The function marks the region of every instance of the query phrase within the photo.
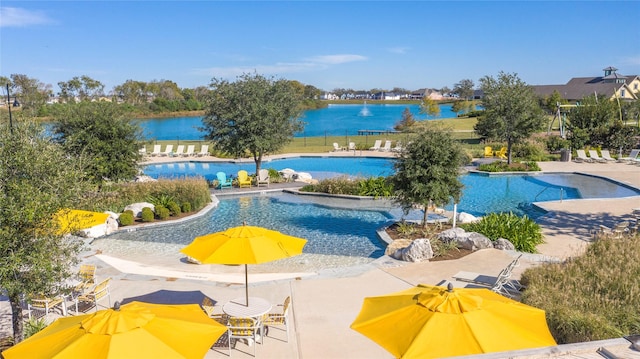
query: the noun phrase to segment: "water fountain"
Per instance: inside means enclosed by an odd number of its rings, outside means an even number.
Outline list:
[[[372,116],[372,114],[367,107],[367,104],[365,100],[364,103],[363,107],[360,111],[358,115],[359,116],[367,117],[368,116]]]

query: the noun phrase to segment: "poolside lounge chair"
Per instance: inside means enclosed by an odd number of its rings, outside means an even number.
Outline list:
[[[391,140],[387,140],[386,139],[385,144],[381,149],[380,147],[380,151],[387,152],[391,151],[391,145],[392,141]]]
[[[176,156],[182,156],[184,154],[184,150],[185,146],[183,145],[178,145],[176,151],[171,155]]]
[[[393,152],[401,152],[402,150],[402,145],[401,141],[396,141],[395,147],[390,150]]]
[[[501,147],[501,149],[500,150],[495,152],[495,157],[497,157],[501,159],[507,159],[507,147]]]
[[[208,156],[209,156],[209,145],[202,145],[200,150],[201,151],[197,153],[197,157]]]
[[[160,156],[161,154],[161,145],[154,145],[153,150],[154,151],[150,153],[150,156]]]
[[[189,145],[187,147],[187,151],[182,155],[185,157],[194,156],[195,154],[195,145]]]
[[[575,161],[578,162],[593,162],[593,160],[591,158],[587,157],[585,150],[576,150],[576,154]]]
[[[252,180],[248,175],[247,171],[243,170],[241,170],[237,172],[238,185],[240,188],[245,187],[251,187],[252,185]]]
[[[605,237],[610,237],[621,238],[625,234],[630,232],[630,222],[626,221],[621,221],[623,222],[618,222],[615,226],[611,228],[603,225],[598,225],[598,235]]]
[[[351,151],[355,151],[356,149],[356,143],[354,142],[349,142],[348,146],[348,150]]]
[[[270,179],[269,174],[269,170],[265,169],[261,169],[258,174],[256,178],[256,184],[259,188],[262,185],[267,185],[265,186],[269,187]]]
[[[620,158],[621,161],[625,161],[629,163],[636,163],[640,160],[638,160],[638,156],[640,153],[640,149],[632,149],[629,156]]]
[[[219,189],[228,188],[232,188],[232,180],[229,178],[227,178],[225,173],[223,172],[217,172],[216,175],[218,183],[217,187],[215,187]]]
[[[173,151],[173,145],[167,145],[164,152],[160,153],[160,156],[168,156],[172,155]]]
[[[609,150],[601,150],[601,158],[607,161],[614,161],[615,163],[616,159],[612,157],[611,156]]]
[[[484,156],[485,158],[489,158],[494,156],[494,152],[491,146],[485,146],[484,149]]]
[[[607,161],[599,156],[597,152],[597,150],[589,150],[589,157],[594,161],[602,163],[606,163]]]
[[[287,337],[286,342],[289,342],[288,314],[288,312],[291,300],[291,296],[287,296],[282,304],[277,305],[282,307],[282,311],[278,313],[268,313],[264,318],[262,324],[266,327],[273,327],[282,326],[286,332]]]
[[[345,149],[344,147],[340,147],[339,144],[334,142],[333,145],[333,150],[331,150],[335,152],[338,151],[344,151]]]
[[[376,151],[380,150],[380,145],[381,147],[382,140],[376,140],[373,147],[370,147],[369,150]]]

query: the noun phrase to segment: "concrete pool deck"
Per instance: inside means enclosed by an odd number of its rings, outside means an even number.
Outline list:
[[[284,333],[274,328],[265,342],[257,347],[257,356],[264,358],[392,358],[390,354],[373,342],[348,327],[360,311],[364,297],[382,295],[405,289],[420,283],[436,284],[448,281],[460,288],[466,283],[453,281],[451,276],[459,271],[471,271],[494,276],[514,258],[515,253],[489,249],[479,251],[457,260],[417,263],[405,263],[384,256],[370,264],[347,271],[315,273],[290,273],[288,277],[281,273],[250,275],[250,295],[264,298],[275,304],[282,302],[286,296],[291,296],[290,328],[291,332],[289,343],[283,341]],[[211,268],[181,263],[170,264],[164,263],[154,264],[152,258],[142,258],[136,263],[127,263],[117,259],[111,259],[90,251],[82,254],[82,262],[96,264],[98,279],[111,277],[111,301],[123,301],[140,300],[161,303],[200,303],[205,294],[219,304],[244,295],[244,285],[238,273],[242,268],[229,266],[224,273],[209,272]],[[633,208],[640,207],[640,197],[615,199],[579,200],[548,202],[540,206],[554,214],[541,221],[546,242],[538,247],[542,256],[526,256],[513,274],[516,278],[527,268],[537,265],[544,259],[562,259],[582,253],[591,239],[590,230],[600,224],[609,225],[629,217]],[[617,163],[597,164],[565,162],[545,162],[539,164],[544,172],[576,172],[608,177],[640,189],[640,166]],[[0,303],[0,337],[11,334],[10,309],[5,297]],[[250,358],[252,350],[242,343],[230,354],[237,358]],[[619,342],[593,343],[585,349],[592,354],[601,346],[621,346]],[[208,351],[206,358],[228,358],[228,349]],[[527,358],[542,357],[565,357],[558,348],[553,356],[527,353]],[[519,354],[511,353],[507,357],[517,358]],[[198,272],[208,273],[199,278]]]

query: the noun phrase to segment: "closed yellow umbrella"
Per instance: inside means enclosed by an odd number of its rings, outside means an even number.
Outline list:
[[[301,238],[290,236],[274,230],[244,224],[240,226],[230,228],[224,231],[196,237],[193,242],[180,251],[203,264],[245,264],[245,282],[246,302],[248,306],[248,277],[247,264],[258,264],[289,257],[301,254],[304,246],[307,241]]]
[[[198,304],[176,305],[165,305],[137,302],[132,302],[121,306],[116,305],[114,309],[102,310],[95,313],[71,317],[59,318],[46,328],[13,347],[1,353],[5,359],[22,358],[36,359],[41,358],[96,358],[135,358],[139,359],[172,358],[202,358],[221,335],[228,330],[225,326],[208,317]]]
[[[350,327],[368,337],[398,358],[437,358],[524,349],[557,345],[547,326],[544,311],[499,295],[487,289],[473,288],[458,288],[435,286],[419,285],[411,289],[383,296],[365,298],[361,311]]]

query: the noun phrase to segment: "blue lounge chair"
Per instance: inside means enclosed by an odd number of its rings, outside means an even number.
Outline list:
[[[226,174],[223,172],[217,172],[216,175],[218,181],[218,185],[217,188],[219,189],[228,188],[232,188],[232,179],[226,177]]]

